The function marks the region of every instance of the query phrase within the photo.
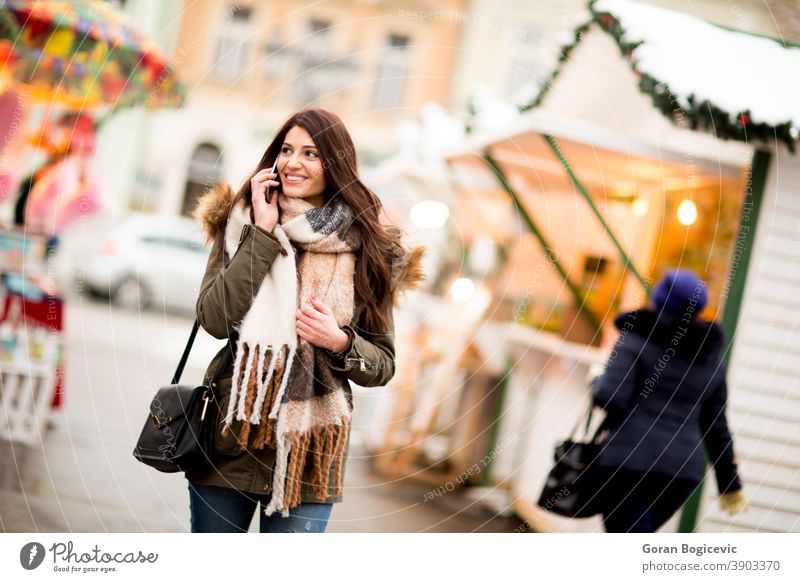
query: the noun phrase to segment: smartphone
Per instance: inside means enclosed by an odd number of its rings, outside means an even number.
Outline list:
[[[266,191],[266,200],[267,204],[271,203],[272,192],[271,194],[270,189],[270,188],[269,185]],[[277,157],[270,171],[270,173],[275,173],[275,172],[277,165],[278,159],[277,161]]]

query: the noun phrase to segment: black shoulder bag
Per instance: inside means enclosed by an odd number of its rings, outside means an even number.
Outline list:
[[[554,453],[555,464],[549,473],[537,505],[543,508],[565,517],[576,518],[588,518],[602,511],[602,504],[599,493],[601,486],[596,476],[596,459],[603,444],[598,441],[607,424],[606,419],[601,423],[590,440],[586,440],[588,436],[592,418],[593,403],[590,403],[585,423],[583,441],[574,440],[580,421],[575,425],[569,438],[556,445]]]
[[[212,468],[214,456],[214,431],[219,411],[215,401],[215,388],[221,375],[232,360],[235,347],[235,334],[231,337],[209,385],[195,386],[178,384],[200,324],[195,320],[188,342],[170,385],[159,389],[151,402],[149,414],[133,453],[138,460],[162,472],[200,472]]]

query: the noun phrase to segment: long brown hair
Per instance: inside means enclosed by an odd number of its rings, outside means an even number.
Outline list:
[[[340,118],[332,112],[319,108],[308,108],[295,113],[284,123],[267,148],[257,166],[247,178],[232,200],[231,208],[242,199],[252,208],[251,178],[264,168],[271,168],[279,154],[286,135],[292,127],[299,126],[309,133],[321,156],[326,186],[324,197],[326,202],[335,196],[341,196],[351,209],[362,234],[362,244],[356,256],[354,282],[356,299],[365,305],[364,329],[368,332],[377,334],[387,332],[390,325],[389,314],[392,304],[391,291],[392,261],[394,250],[399,244],[399,236],[385,229],[378,220],[382,205],[379,199],[359,178],[356,150],[350,135]],[[219,249],[224,248],[224,229],[220,229],[217,235]]]

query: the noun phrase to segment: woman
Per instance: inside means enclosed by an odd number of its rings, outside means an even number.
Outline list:
[[[606,427],[610,429],[597,461],[601,486],[600,497],[605,529],[610,532],[653,532],[660,528],[686,501],[704,476],[704,445],[714,469],[722,508],[734,514],[746,507],[726,417],[727,392],[723,354],[725,343],[723,331],[717,323],[697,319],[707,302],[707,284],[688,271],[672,271],[665,275],[653,290],[653,309],[641,309],[620,315],[615,322],[620,334],[604,373],[593,381],[593,402],[607,411]]]
[[[408,249],[401,245],[399,231],[379,224],[380,200],[359,180],[355,147],[340,118],[322,109],[307,109],[290,116],[267,148],[254,172],[235,195],[228,185],[219,184],[202,197],[195,212],[213,246],[197,303],[197,316],[202,327],[216,338],[232,337],[236,354],[216,387],[221,420],[215,444],[219,459],[207,474],[188,474],[192,532],[246,531],[259,502],[262,506],[260,532],[324,532],[332,504],[342,500],[341,486],[348,446],[352,396],[348,380],[367,387],[385,385],[394,374],[393,309],[395,294],[418,283],[422,248]],[[226,348],[209,365],[206,377],[211,378]]]

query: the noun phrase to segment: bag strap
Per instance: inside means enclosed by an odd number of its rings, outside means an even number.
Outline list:
[[[583,437],[585,441],[589,433],[589,432],[593,415],[594,405],[593,401],[590,397],[590,400],[584,424]],[[595,442],[600,435],[607,427],[608,416],[606,416],[597,428],[589,442]],[[578,419],[570,434],[570,439],[575,440],[576,435],[583,419]]]
[[[199,328],[199,323],[197,318],[194,323],[187,343],[170,384],[178,384],[193,344]]]
[[[591,398],[590,399],[588,409],[586,413],[586,416],[584,428],[584,437],[588,434],[591,423],[593,412],[594,404]],[[581,424],[581,419],[579,418],[576,422],[570,434],[570,439],[574,440]]]
[[[232,360],[235,349],[235,343],[238,336],[238,332],[233,332],[229,339],[227,346],[211,380],[211,387],[214,387],[225,369]],[[199,327],[199,321],[195,319],[190,335],[183,353],[170,384],[178,384],[197,334]]]

